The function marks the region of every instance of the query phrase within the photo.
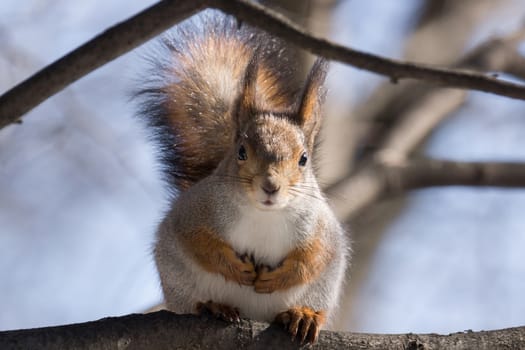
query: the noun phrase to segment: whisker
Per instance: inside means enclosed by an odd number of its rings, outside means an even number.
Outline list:
[[[304,184],[305,183],[298,183],[291,186],[292,187],[298,189],[309,190],[313,192],[320,192],[319,188],[317,186]]]
[[[317,200],[324,201],[324,199],[320,194],[301,191],[301,189],[300,189],[292,187],[289,190],[289,192],[293,194],[300,195],[315,199]]]

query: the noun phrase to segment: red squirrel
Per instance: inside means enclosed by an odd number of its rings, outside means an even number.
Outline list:
[[[258,320],[279,322],[300,342],[315,343],[321,329],[328,325],[338,303],[349,255],[349,243],[345,233],[326,201],[317,183],[312,162],[322,118],[327,61],[317,58],[303,86],[294,86],[293,65],[289,48],[280,40],[227,16],[214,12],[200,15],[179,25],[161,39],[160,51],[150,57],[152,71],[138,95],[141,100],[141,113],[155,131],[170,184],[178,192],[158,229],[154,253],[167,308],[178,313],[207,313],[228,321],[235,321],[242,317]]]

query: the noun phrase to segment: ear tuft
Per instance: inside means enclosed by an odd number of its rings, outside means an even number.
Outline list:
[[[243,128],[247,123],[254,111],[256,106],[256,93],[257,79],[259,60],[259,53],[257,49],[248,62],[244,74],[240,83],[240,91],[235,105],[234,116],[234,120],[236,121],[237,133],[242,132]]]
[[[302,128],[307,138],[308,146],[313,149],[316,136],[320,128],[321,122],[322,112],[321,112],[326,93],[324,86],[325,79],[327,74],[328,62],[325,58],[318,58],[309,73],[307,79],[302,95],[297,116],[297,122]]]

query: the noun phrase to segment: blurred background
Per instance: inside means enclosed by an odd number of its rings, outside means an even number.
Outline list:
[[[168,203],[147,131],[134,116],[134,103],[129,97],[143,68],[141,53],[147,50],[147,44],[84,77],[30,112],[20,125],[9,125],[0,132],[0,330],[73,323],[143,311],[161,302],[160,288],[151,255],[155,229]],[[355,252],[336,328],[369,332],[449,332],[525,325],[525,191],[518,189],[451,187],[413,191],[405,196],[383,200],[348,218]],[[373,151],[396,120],[407,120],[416,113],[421,119],[438,113],[439,124],[410,154],[465,161],[525,161],[525,103],[479,92],[463,92],[407,82],[393,84],[386,78],[333,63],[329,77],[329,100],[321,165],[321,182],[327,186],[351,174],[359,159]],[[493,37],[506,38],[523,28],[525,16],[525,0],[415,0],[400,2],[385,0],[311,0],[307,1],[271,1],[272,5],[315,33],[351,47],[386,56],[448,66],[460,65],[470,54]],[[112,25],[151,5],[155,1],[129,0],[74,2],[62,0],[1,0],[0,15],[0,94]],[[492,61],[474,62],[482,69],[505,72]],[[517,42],[513,48],[525,55],[525,46]],[[505,79],[522,79],[519,73],[511,72]],[[444,98],[430,103],[435,93]],[[356,198],[342,198],[351,204]]]

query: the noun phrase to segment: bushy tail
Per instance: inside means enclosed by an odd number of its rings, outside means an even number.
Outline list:
[[[158,142],[161,150],[160,157],[164,165],[168,179],[179,190],[183,190],[212,173],[234,142],[232,112],[241,87],[241,81],[248,63],[257,51],[258,66],[256,96],[258,110],[279,111],[289,110],[296,99],[298,88],[294,67],[297,61],[296,51],[288,49],[283,42],[247,25],[238,23],[235,19],[213,11],[208,11],[177,26],[160,40],[160,45],[148,58],[151,64],[151,69],[136,95],[140,102],[140,113],[154,129],[155,138]]]

